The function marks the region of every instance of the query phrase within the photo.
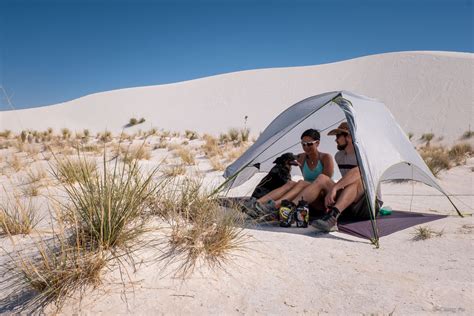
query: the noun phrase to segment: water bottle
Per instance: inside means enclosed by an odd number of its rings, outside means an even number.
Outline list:
[[[298,204],[296,208],[296,226],[299,227],[304,228],[308,227],[309,219],[309,207],[307,202],[302,199],[301,199]]]
[[[385,216],[393,214],[392,213],[392,208],[389,206],[384,206],[380,209],[379,213],[381,216]]]

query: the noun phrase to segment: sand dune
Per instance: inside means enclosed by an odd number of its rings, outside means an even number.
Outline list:
[[[243,127],[244,117],[248,115],[248,125],[256,135],[279,113],[291,105],[307,97],[328,91],[347,90],[381,100],[387,105],[405,131],[414,133],[416,137],[428,132],[444,137],[446,141],[453,141],[469,129],[473,121],[473,54],[448,52],[400,52],[363,57],[335,63],[313,66],[252,70],[226,74],[171,84],[124,89],[93,94],[67,102],[33,109],[0,112],[0,128],[16,131],[27,129],[43,130],[49,127],[56,129],[67,127],[73,130],[89,129],[94,132],[106,129],[119,132],[131,117],[145,118],[147,122],[134,129],[155,127],[173,130],[191,129],[200,132],[219,133],[231,127]]]

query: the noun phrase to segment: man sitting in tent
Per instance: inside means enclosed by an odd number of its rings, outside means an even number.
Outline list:
[[[338,151],[335,156],[335,159],[341,174],[342,178],[336,183],[329,177],[322,174],[310,185],[305,188],[292,202],[297,202],[302,199],[309,203],[313,203],[320,195],[322,191],[325,195],[326,214],[320,219],[313,222],[312,225],[320,230],[328,232],[334,230],[339,216],[343,213],[343,218],[358,219],[370,219],[370,209],[367,204],[364,190],[357,161],[351,136],[347,122],[343,122],[335,129],[330,131],[327,135],[335,135]]]

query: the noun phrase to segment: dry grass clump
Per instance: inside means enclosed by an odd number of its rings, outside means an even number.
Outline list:
[[[97,138],[103,143],[107,143],[112,141],[113,137],[112,138],[112,133],[109,131],[105,131],[102,133],[98,133]]]
[[[33,292],[27,301],[20,303],[21,312],[30,313],[43,313],[43,309],[52,301],[56,306],[57,313],[72,295],[78,291],[82,293],[90,286],[98,286],[101,282],[101,273],[107,262],[104,252],[91,252],[81,247],[79,241],[71,241],[71,237],[64,231],[46,240],[42,238],[34,244],[34,252],[18,250],[11,255],[10,279],[15,281],[10,288],[10,295],[6,299],[7,301],[28,289]]]
[[[474,137],[474,131],[469,130],[465,132],[464,132],[462,136],[461,137],[462,140],[466,140],[471,138]]]
[[[56,158],[55,163],[52,167],[52,173],[56,179],[63,183],[72,184],[85,181],[90,178],[97,173],[97,166],[95,162],[91,160],[86,159],[86,157],[78,155],[78,157],[73,159],[69,158],[62,158],[60,159]]]
[[[179,165],[169,166],[167,167],[162,169],[162,172],[164,176],[169,177],[175,177],[183,175],[187,174],[186,173],[186,166],[183,164],[177,164]]]
[[[199,134],[197,132],[190,130],[185,130],[185,137],[189,139],[190,140],[198,139],[199,138]]]
[[[37,224],[39,220],[37,216],[38,211],[31,199],[25,200],[26,199],[21,199],[19,195],[8,195],[2,199],[0,206],[0,229],[2,234],[14,235],[21,234],[29,234],[31,231]]]
[[[472,156],[473,151],[471,145],[467,143],[463,143],[452,146],[449,150],[444,147],[440,146],[426,146],[419,149],[420,154],[429,168],[436,177],[440,171],[450,169],[454,165],[460,165],[465,163],[468,158]]]
[[[225,170],[225,166],[221,161],[219,157],[211,157],[209,159],[212,169],[217,171],[221,171]]]
[[[130,243],[135,240],[137,236],[144,232],[144,227],[146,223],[146,217],[142,216],[148,206],[149,197],[158,191],[159,186],[153,179],[159,169],[156,168],[144,176],[136,160],[130,163],[120,163],[116,158],[114,163],[108,162],[105,153],[102,168],[97,172],[91,172],[87,164],[80,164],[81,169],[77,172],[82,179],[75,185],[70,182],[65,182],[63,186],[69,200],[68,204],[62,205],[66,213],[66,218],[78,224],[78,230],[89,247],[104,249],[121,248],[126,250]],[[58,170],[52,172],[58,180],[65,176]]]
[[[457,144],[452,147],[451,148],[448,152],[448,155],[450,159],[454,164],[459,165],[464,164],[469,157],[473,154],[473,150],[471,145],[468,143],[460,143],[462,144]]]
[[[23,169],[24,165],[24,164],[23,160],[16,155],[14,154],[12,154],[7,160],[7,165],[16,172],[17,172]]]
[[[424,141],[425,143],[426,141],[426,146],[429,146],[430,145],[430,141],[434,138],[435,135],[432,133],[424,133],[420,138],[420,140]]]
[[[421,148],[420,153],[421,156],[424,160],[428,167],[435,176],[438,176],[439,172],[446,169],[450,169],[451,166],[449,156],[445,148],[440,146],[434,147],[427,147],[429,146]]]
[[[120,155],[121,159],[126,163],[130,163],[135,160],[149,160],[151,157],[151,150],[149,146],[145,144],[141,144],[141,145],[130,146],[126,146],[120,145],[115,150],[118,155]]]
[[[164,195],[160,196],[156,206],[157,213],[167,220],[172,229],[169,238],[170,250],[163,256],[173,261],[180,261],[178,273],[185,276],[192,272],[200,258],[213,265],[220,265],[227,260],[231,252],[242,248],[244,244],[243,223],[243,217],[241,211],[230,209],[223,210],[216,199],[210,198],[208,192],[204,190],[200,181],[187,178],[169,184],[170,186]]]
[[[223,150],[222,149],[219,145],[218,139],[210,135],[205,134],[204,136],[203,134],[203,139],[205,142],[201,147],[201,148],[204,152],[205,155],[209,158],[217,156],[221,156],[223,154]]]
[[[184,147],[180,147],[176,152],[177,155],[185,165],[195,165],[196,163],[194,154],[188,149]]]
[[[442,231],[436,231],[427,226],[420,226],[414,229],[416,230],[414,231],[412,240],[417,241],[429,239],[433,237],[440,237],[445,233],[441,230]]]
[[[5,130],[2,132],[0,132],[0,137],[3,138],[7,139],[10,138],[10,137],[12,134],[10,130]]]

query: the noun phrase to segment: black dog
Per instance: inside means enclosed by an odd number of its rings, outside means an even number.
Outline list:
[[[296,166],[299,165],[295,157],[292,153],[285,153],[272,162],[276,164],[264,178],[260,182],[257,186],[251,196],[257,199],[282,186],[288,182],[291,178],[291,166],[294,165]]]

